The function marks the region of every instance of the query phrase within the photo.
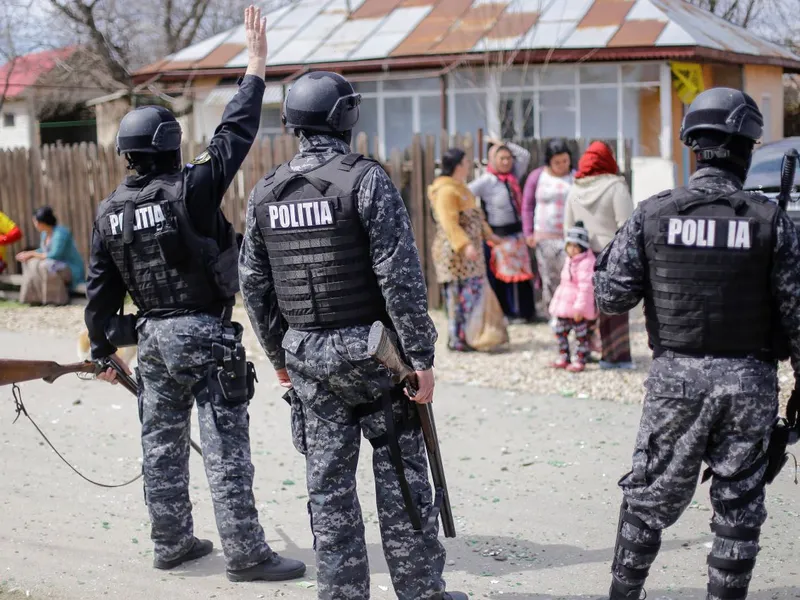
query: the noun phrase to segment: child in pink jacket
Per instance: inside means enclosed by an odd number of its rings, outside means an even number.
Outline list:
[[[589,235],[582,222],[578,221],[575,226],[567,231],[565,242],[566,260],[561,273],[561,279],[549,307],[549,312],[557,320],[554,328],[559,347],[560,358],[551,366],[555,368],[566,369],[572,372],[584,371],[586,358],[589,353],[589,322],[595,320],[598,315],[594,299],[594,292],[592,279],[595,265],[595,256],[589,249]],[[569,334],[571,330],[575,331],[577,342],[577,349],[574,360],[570,362]]]

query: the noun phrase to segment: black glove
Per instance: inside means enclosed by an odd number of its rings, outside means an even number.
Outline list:
[[[795,428],[798,424],[798,417],[800,413],[800,382],[796,375],[794,388],[788,402],[786,412],[786,417],[789,424],[790,428]]]

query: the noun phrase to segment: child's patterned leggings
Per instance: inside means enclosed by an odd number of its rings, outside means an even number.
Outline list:
[[[560,357],[568,363],[570,360],[570,351],[568,338],[570,331],[574,329],[577,341],[576,364],[585,364],[585,360],[589,353],[589,323],[585,318],[577,323],[574,319],[564,318],[558,318],[555,327],[555,332],[559,347]]]

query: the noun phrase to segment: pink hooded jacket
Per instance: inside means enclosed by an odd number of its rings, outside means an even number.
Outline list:
[[[595,257],[590,249],[572,258],[567,257],[562,270],[560,283],[550,303],[549,310],[551,316],[573,319],[577,313],[587,320],[593,320],[597,318],[598,314],[594,298],[594,291],[592,279],[595,265]]]

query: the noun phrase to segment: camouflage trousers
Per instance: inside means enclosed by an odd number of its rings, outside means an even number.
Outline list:
[[[222,320],[208,315],[192,315],[163,319],[142,319],[138,326],[139,411],[142,428],[143,463],[145,495],[151,521],[151,537],[154,543],[156,557],[171,560],[185,553],[193,544],[193,523],[189,487],[190,424],[192,409],[197,391],[199,426],[204,465],[210,487],[217,525],[228,569],[237,570],[255,565],[272,555],[259,520],[252,489],[254,472],[250,452],[248,403],[231,404],[218,393],[198,389],[213,364],[212,342],[222,343]]]
[[[759,549],[758,538],[760,528],[766,520],[765,495],[762,483],[766,468],[766,451],[778,411],[776,366],[753,359],[677,358],[668,353],[655,360],[645,384],[646,394],[631,470],[620,482],[629,518],[623,515],[613,570],[615,579],[638,588],[643,586],[647,571],[656,558],[662,530],[674,524],[689,505],[695,493],[702,464],[706,462],[712,475],[710,497],[713,510],[712,529],[716,534],[709,557],[709,600],[718,600],[723,589],[735,597],[745,597]]]
[[[370,578],[362,515],[356,489],[356,472],[362,433],[369,440],[386,433],[386,423],[382,411],[359,417],[354,414],[354,409],[381,398],[381,391],[391,385],[388,372],[367,356],[368,327],[353,327],[323,332],[300,332],[289,329],[283,341],[289,375],[299,398],[292,406],[292,427],[295,446],[306,458],[309,505],[318,573],[318,597],[327,600],[364,600],[370,597]],[[440,599],[445,586],[442,576],[446,553],[438,538],[438,524],[415,533],[404,504],[397,474],[390,458],[389,446],[373,449],[373,468],[379,521],[384,551],[397,597],[402,600]],[[418,428],[399,432],[399,443],[406,477],[423,523],[432,510],[432,491],[428,480],[427,457],[421,432]],[[393,408],[397,416],[409,403],[396,400]]]

